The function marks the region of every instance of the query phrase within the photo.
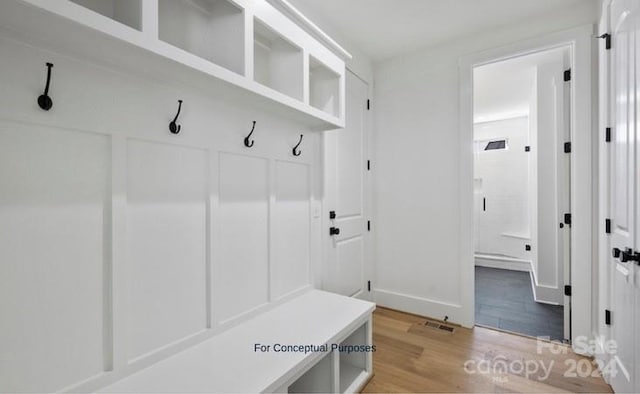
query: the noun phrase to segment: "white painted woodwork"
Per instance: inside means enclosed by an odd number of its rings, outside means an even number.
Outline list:
[[[218,246],[213,271],[213,297],[217,320],[222,323],[269,302],[269,163],[266,159],[242,155],[220,153],[219,158],[219,213],[213,224],[217,227]]]
[[[308,165],[284,161],[275,161],[275,192],[274,215],[274,228],[273,232],[275,251],[271,266],[271,299],[276,300],[306,286],[310,286],[310,277],[309,222],[311,214],[310,209],[310,187],[309,170]]]
[[[239,74],[244,74],[244,19],[243,10],[232,2],[227,0],[158,0],[159,20],[159,39],[194,54]]]
[[[325,355],[318,363],[288,387],[286,392],[297,393],[334,393],[339,391],[334,384],[334,371],[333,354],[330,352]]]
[[[0,53],[8,54],[0,64],[0,84],[7,94],[0,96],[0,218],[0,254],[2,329],[0,344],[0,392],[75,390],[85,392],[96,390],[221,333],[298,296],[314,282],[311,267],[318,264],[322,239],[319,215],[310,215],[311,202],[318,204],[322,186],[312,180],[321,178],[320,135],[312,132],[307,124],[267,106],[258,109],[245,107],[236,95],[222,96],[176,82],[159,82],[153,74],[134,73],[65,51],[61,53],[5,37],[0,38]],[[50,93],[55,104],[49,112],[42,111],[35,102],[43,89],[47,61],[54,63]],[[268,256],[288,255],[282,270],[296,268],[283,279],[273,272]],[[183,126],[179,135],[170,134],[168,124],[176,114],[178,98],[185,100],[177,123]],[[276,238],[278,212],[296,226]],[[255,119],[257,123],[251,150],[242,144]],[[301,289],[275,299],[268,299],[271,289]],[[293,158],[291,150],[303,132],[302,155]],[[277,162],[282,163],[283,186],[276,188]]]
[[[55,391],[102,372],[110,362],[110,332],[109,289],[111,284],[109,239],[110,207],[110,142],[108,136],[65,129],[0,122],[0,316],[0,392],[29,391]]]
[[[347,73],[346,89],[347,93],[347,123],[345,129],[325,133],[325,186],[327,193],[327,203],[324,214],[326,222],[325,236],[327,248],[327,253],[323,289],[349,296],[361,296],[365,288],[365,240],[367,229],[367,218],[365,218],[365,193],[366,159],[364,155],[367,137],[365,119],[368,94],[367,85],[353,74]],[[341,234],[329,236],[329,227],[339,228]],[[333,220],[329,220],[329,211],[335,211],[337,217]]]
[[[208,165],[207,154],[204,150],[146,141],[128,140],[127,145],[127,213],[126,234],[128,293],[128,360],[133,360],[164,346],[195,334],[206,329],[208,325],[207,276],[207,237]]]
[[[255,2],[250,0],[133,0],[108,0],[104,2],[93,0],[10,0],[2,4],[0,23],[21,39],[57,51],[69,52],[84,58],[110,63],[116,58],[118,66],[129,71],[145,74],[159,79],[182,83],[195,88],[242,99],[245,106],[255,109],[269,107],[270,111],[298,121],[315,130],[325,130],[344,126],[343,110],[343,100],[338,100],[339,110],[334,113],[326,112],[309,104],[309,57],[313,56],[338,75],[343,76],[345,71],[344,60],[305,30],[266,1]],[[270,50],[266,56],[260,50],[255,57],[254,22],[259,19],[257,34],[265,38],[262,43]],[[258,78],[254,81],[254,69],[257,65]],[[344,92],[342,83],[338,93],[343,98]],[[268,59],[268,67],[264,68],[264,58]]]
[[[72,2],[92,10],[110,19],[114,20],[137,30],[141,30],[142,26],[142,0],[69,0]]]
[[[637,221],[638,207],[637,202],[640,197],[638,190],[638,159],[637,155],[639,118],[636,111],[640,103],[638,99],[640,84],[637,79],[638,73],[637,59],[640,55],[640,44],[637,40],[640,18],[640,8],[636,2],[621,0],[616,0],[611,3],[612,50],[611,55],[612,122],[613,121],[609,168],[609,210],[612,222],[612,229],[609,248],[617,248],[623,251],[638,249]],[[611,338],[616,341],[617,349],[612,358],[617,373],[611,375],[611,384],[616,392],[637,392],[639,376],[637,368],[640,352],[637,348],[639,344],[637,329],[630,329],[637,323],[640,294],[637,265],[633,261],[623,262],[610,254],[608,259],[610,263],[612,327]]]
[[[310,56],[309,65],[309,78],[310,82],[309,87],[309,101],[312,106],[338,117],[341,117],[340,111],[342,107],[340,105],[340,83],[341,75],[334,72],[325,66],[318,60]]]
[[[361,345],[371,344],[371,337],[366,334],[371,323],[370,316],[376,306],[372,303],[316,290],[312,290],[268,312],[261,314],[242,324],[141,371],[99,391],[102,392],[119,393],[126,392],[150,393],[201,392],[240,392],[245,393],[272,392],[290,385],[296,386],[296,379],[305,376],[298,382],[301,386],[314,380],[321,384],[311,391],[318,392],[326,385],[324,379],[309,379],[303,374],[313,366],[320,367],[312,373],[326,373],[325,361],[320,361],[326,354],[294,352],[289,353],[265,352],[254,352],[254,344],[271,345],[272,349],[274,344],[326,344],[340,343],[356,331],[349,341]],[[353,387],[352,391],[358,390],[372,373],[366,362],[351,363],[343,377],[343,387]],[[342,356],[337,365],[340,374],[345,371]],[[362,353],[360,355],[371,361],[372,353]]]
[[[271,29],[261,21],[255,18],[254,25],[254,78],[256,82],[299,100],[303,100],[303,53],[302,48],[298,47]]]

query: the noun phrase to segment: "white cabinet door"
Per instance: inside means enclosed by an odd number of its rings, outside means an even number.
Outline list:
[[[614,134],[611,150],[610,175],[610,209],[612,224],[610,266],[611,271],[612,337],[617,343],[617,352],[613,357],[616,362],[616,371],[610,382],[616,392],[634,392],[635,342],[634,318],[635,264],[630,258],[636,245],[635,205],[636,197],[635,189],[636,175],[636,107],[638,88],[636,78],[636,26],[638,22],[637,8],[633,1],[615,0],[611,6],[613,43],[612,48],[612,85]]]
[[[326,290],[349,296],[359,296],[366,290],[364,274],[365,264],[365,243],[367,224],[365,199],[366,149],[366,125],[365,116],[367,109],[368,86],[352,73],[348,72],[346,76],[346,128],[325,133],[325,185],[326,197],[324,227],[327,251],[323,287]],[[334,229],[336,233],[330,236],[330,229]]]

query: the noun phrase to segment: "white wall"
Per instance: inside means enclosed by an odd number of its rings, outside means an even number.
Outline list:
[[[525,251],[525,245],[530,243],[529,204],[529,154],[524,149],[529,143],[529,125],[528,116],[474,124],[475,153],[474,170],[475,197],[474,212],[477,227],[474,237],[476,241],[475,252],[505,255],[521,259],[530,260],[530,252]],[[508,149],[484,151],[487,141],[505,138]],[[483,197],[486,201],[486,210],[483,210]]]
[[[88,379],[89,384],[111,381],[224,329],[310,285],[320,254],[320,136],[297,122],[262,110],[246,108],[240,98],[123,72],[0,37],[0,84],[4,93],[0,98],[0,330],[0,391],[57,391]],[[54,63],[50,94],[54,102],[51,112],[42,111],[35,102],[42,92],[46,73],[45,62]],[[178,122],[183,127],[179,135],[172,135],[167,127],[177,111],[177,99],[185,100]],[[244,148],[243,140],[257,120],[253,149]],[[301,132],[305,134],[299,158],[290,154]]]
[[[376,300],[383,305],[440,318],[446,315],[452,320],[469,326],[472,322],[471,305],[463,305],[462,296],[469,284],[462,281],[460,250],[461,239],[460,200],[460,160],[458,59],[464,55],[575,26],[595,22],[597,13],[595,2],[585,1],[578,6],[514,26],[506,27],[395,58],[375,66],[376,133],[375,140],[375,215],[378,223],[375,243],[377,260]]]

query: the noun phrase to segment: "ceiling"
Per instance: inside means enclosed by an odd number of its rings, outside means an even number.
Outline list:
[[[458,38],[469,36],[490,29],[519,23],[535,16],[543,16],[560,9],[570,12],[569,7],[578,3],[591,2],[596,0],[289,0],[289,2],[321,27],[329,31],[334,31],[376,62],[421,48],[432,46]]]
[[[536,67],[542,64],[555,62],[568,63],[569,48],[559,48],[490,64],[474,68],[474,122],[483,122],[519,116],[528,116],[530,103],[535,94],[536,72]]]

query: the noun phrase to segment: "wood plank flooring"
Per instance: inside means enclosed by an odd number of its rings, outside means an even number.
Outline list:
[[[374,376],[362,391],[366,393],[393,392],[560,392],[612,392],[611,388],[603,381],[591,359],[574,354],[569,347],[556,343],[542,342],[540,346],[535,339],[478,327],[470,329],[455,326],[454,333],[426,326],[426,318],[378,307],[373,318],[373,341],[377,351],[373,354],[374,366]],[[580,373],[570,367],[581,365]],[[549,346],[555,351],[563,351],[563,354],[554,354]],[[573,372],[579,376],[564,376]]]

